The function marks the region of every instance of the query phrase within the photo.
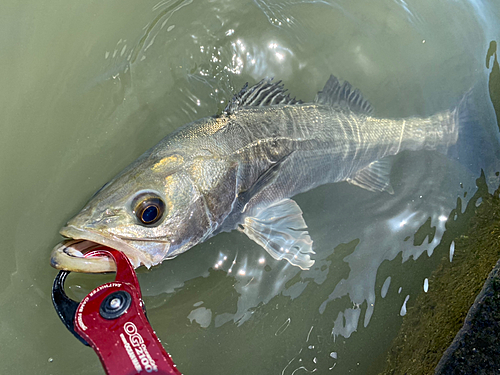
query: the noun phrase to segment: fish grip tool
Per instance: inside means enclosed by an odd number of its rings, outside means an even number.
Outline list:
[[[64,283],[70,271],[60,271],[54,281],[52,292],[52,300],[57,313],[70,332],[85,345],[92,347],[97,354],[107,375],[126,375],[150,373],[157,374],[182,375],[177,369],[170,356],[165,350],[150,325],[145,314],[145,309],[138,281],[134,269],[125,255],[119,251],[105,246],[101,246],[83,255],[87,257],[106,256],[114,260],[117,268],[115,281],[101,285],[93,290],[79,303],[68,297],[64,290]]]

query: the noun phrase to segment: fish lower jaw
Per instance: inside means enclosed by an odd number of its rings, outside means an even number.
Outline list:
[[[105,237],[97,233],[81,230],[72,226],[68,226],[61,229],[60,233],[68,239],[55,246],[51,254],[51,265],[57,269],[76,272],[91,273],[103,273],[116,271],[116,266],[113,260],[107,257],[99,257],[85,258],[83,253],[93,249],[100,245],[104,245],[113,248],[122,252],[127,256],[134,268],[144,265],[149,268],[156,263],[152,260],[148,259],[147,255],[129,245],[125,242],[118,239]]]

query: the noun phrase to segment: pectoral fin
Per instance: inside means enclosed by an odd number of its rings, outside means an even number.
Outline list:
[[[390,183],[390,174],[393,163],[393,157],[386,157],[384,159],[370,163],[367,167],[359,171],[351,178],[346,181],[350,183],[371,191],[385,191],[391,194],[395,193]]]
[[[284,199],[278,202],[264,208],[254,217],[246,217],[242,226],[242,231],[251,239],[263,247],[273,258],[278,260],[285,259],[293,265],[305,270],[310,268],[314,264],[314,260],[310,260],[310,254],[315,254],[312,248],[312,241],[307,231],[307,226],[302,216],[302,211],[295,201],[288,199]]]

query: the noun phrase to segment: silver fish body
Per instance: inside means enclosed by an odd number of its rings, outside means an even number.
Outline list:
[[[166,259],[172,258],[222,231],[241,230],[276,259],[283,259],[306,270],[315,262],[309,256],[314,253],[301,210],[291,197],[323,184],[347,181],[369,190],[392,192],[389,177],[393,156],[404,150],[437,149],[445,150],[458,140],[458,110],[443,112],[427,118],[385,119],[373,117],[371,105],[347,82],[341,83],[332,75],[313,103],[302,103],[290,98],[281,85],[263,81],[250,88],[245,87],[229,104],[221,115],[199,120],[180,128],[144,154],[96,194],[83,210],[60,231],[64,236],[109,245],[125,252],[134,265],[155,265]],[[80,254],[61,244],[53,250],[52,263],[56,268],[93,272],[110,271],[109,262],[98,261],[78,267]]]

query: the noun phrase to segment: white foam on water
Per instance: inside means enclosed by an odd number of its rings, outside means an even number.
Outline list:
[[[384,283],[381,289],[381,297],[384,298],[386,297],[391,281],[391,276],[388,276],[384,282]]]
[[[405,316],[407,312],[406,304],[409,299],[409,297],[411,296],[407,295],[401,308],[400,312],[400,316]]]
[[[211,310],[204,307],[200,307],[196,309],[191,311],[187,318],[189,319],[191,323],[194,321],[199,324],[202,328],[206,328],[210,325],[212,318],[212,312]]]

